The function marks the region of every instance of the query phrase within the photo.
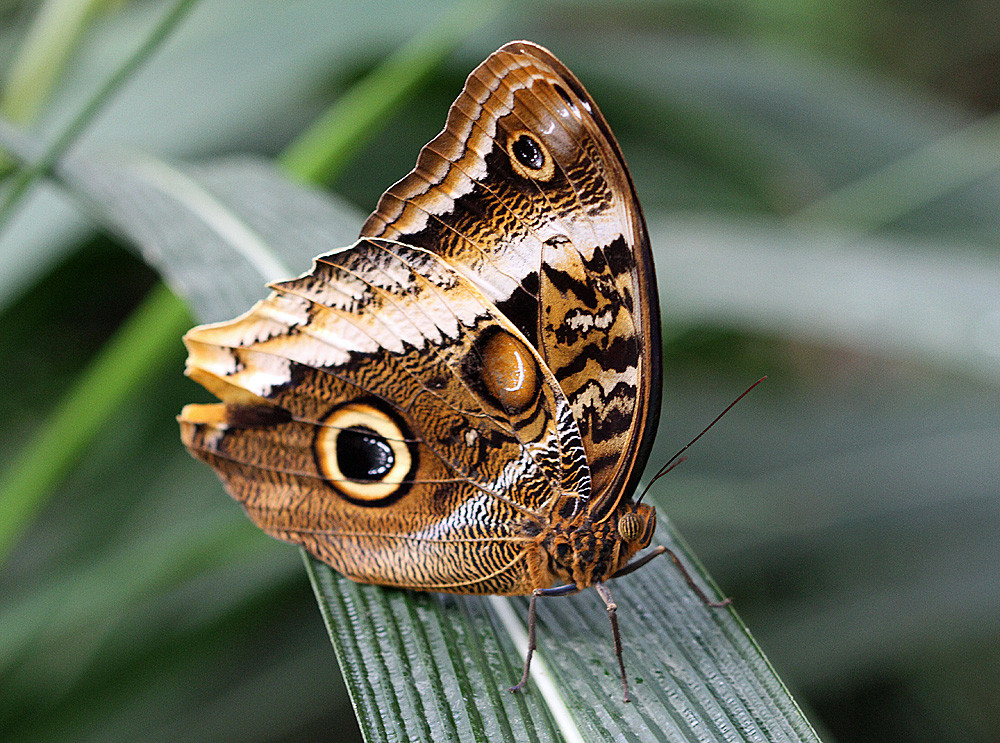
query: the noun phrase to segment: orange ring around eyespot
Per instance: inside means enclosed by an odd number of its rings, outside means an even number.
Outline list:
[[[506,149],[512,167],[518,175],[531,180],[544,181],[550,180],[554,173],[555,163],[551,153],[548,148],[536,134],[526,129],[521,129],[512,132],[507,136]],[[539,151],[543,159],[542,165],[537,168],[531,167],[520,160],[514,150],[515,145],[522,137],[526,137]]]
[[[371,405],[361,402],[346,404],[332,411],[323,422],[314,440],[314,454],[320,473],[334,488],[350,499],[365,502],[382,500],[395,494],[404,482],[413,465],[413,458],[405,440],[405,436],[397,423],[386,413]],[[347,429],[359,429],[371,431],[387,443],[393,456],[393,462],[388,472],[378,480],[367,481],[345,477],[338,459],[338,438]]]

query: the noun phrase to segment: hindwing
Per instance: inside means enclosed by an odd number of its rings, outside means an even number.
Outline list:
[[[597,106],[573,74],[547,50],[523,40],[505,45],[474,70],[449,112],[445,129],[421,151],[415,169],[385,193],[361,234],[389,238],[430,249],[481,289],[534,345],[565,393],[581,433],[593,480],[595,513],[607,513],[636,486],[655,434],[660,404],[660,341],[658,300],[646,227],[620,148]]]
[[[553,576],[539,575],[532,545],[558,498],[577,497],[582,508],[590,491],[589,472],[575,421],[559,384],[526,339],[473,284],[432,252],[382,239],[369,239],[317,259],[310,274],[273,285],[273,293],[235,321],[195,328],[186,335],[188,374],[220,397],[221,404],[187,406],[180,417],[184,443],[196,456],[212,464],[258,526],[277,537],[299,543],[349,577],[364,582],[471,593],[523,593]]]

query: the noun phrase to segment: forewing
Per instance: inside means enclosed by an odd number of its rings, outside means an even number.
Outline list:
[[[606,511],[635,487],[655,433],[660,397],[660,331],[655,279],[644,220],[621,151],[596,105],[573,74],[546,50],[528,42],[513,42],[501,48],[474,70],[449,113],[445,129],[421,151],[415,169],[385,193],[361,234],[396,239],[435,252],[483,291],[536,347],[564,391],[579,427],[590,466],[597,509]]]

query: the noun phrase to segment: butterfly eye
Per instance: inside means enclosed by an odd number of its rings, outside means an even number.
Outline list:
[[[626,512],[620,518],[618,522],[618,531],[623,540],[627,542],[635,542],[642,536],[644,529],[644,524],[642,518],[634,512]]]
[[[507,152],[514,170],[523,177],[535,180],[548,181],[554,173],[554,162],[546,147],[536,135],[526,130],[520,130],[509,134],[507,141]]]
[[[319,470],[331,486],[347,499],[360,505],[387,505],[403,494],[405,481],[412,470],[415,459],[400,425],[389,415],[373,405],[355,402],[338,407],[327,416],[317,434],[314,445],[314,453]]]
[[[517,160],[525,167],[532,170],[541,170],[545,163],[545,157],[537,141],[532,137],[526,134],[522,134],[513,142],[512,151]]]

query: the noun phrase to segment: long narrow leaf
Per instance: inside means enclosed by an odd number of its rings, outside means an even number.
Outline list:
[[[193,7],[197,0],[177,0],[174,6],[169,9],[133,53],[120,65],[113,72],[45,151],[41,158],[16,174],[0,205],[0,228],[4,227],[14,210],[33,183],[41,177],[46,175],[89,125],[107,102],[132,76],[163,42]]]
[[[505,689],[519,678],[523,648],[517,643],[527,611],[526,599],[437,596],[354,584],[310,557],[306,561],[367,740],[437,740],[444,734],[458,740],[717,741],[811,741],[819,739],[732,610],[705,607],[667,558],[653,563],[611,586],[619,610],[626,664],[633,684],[633,702],[623,703],[607,613],[597,594],[545,600],[539,606],[539,656],[547,671],[536,668],[526,694],[510,696]],[[666,520],[661,518],[657,541],[683,553]]]
[[[658,266],[663,276],[662,302],[675,321],[707,320],[755,331],[777,333],[808,342],[830,343],[867,352],[933,361],[947,369],[972,374],[992,383],[1000,378],[1000,268],[985,246],[882,238],[841,235],[779,222],[727,223],[689,218],[652,220],[650,226]]]

